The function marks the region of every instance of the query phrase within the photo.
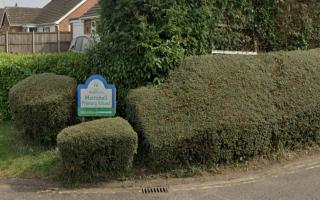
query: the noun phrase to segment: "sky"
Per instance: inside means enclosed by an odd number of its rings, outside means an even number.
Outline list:
[[[0,8],[7,6],[13,6],[17,3],[19,7],[38,7],[40,8],[47,4],[50,0],[0,0]]]

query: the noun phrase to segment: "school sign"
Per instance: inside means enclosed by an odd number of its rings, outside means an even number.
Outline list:
[[[116,112],[116,90],[115,85],[109,84],[107,82],[101,75],[93,75],[83,84],[78,85],[77,90],[77,112],[79,117],[111,117],[115,116]]]

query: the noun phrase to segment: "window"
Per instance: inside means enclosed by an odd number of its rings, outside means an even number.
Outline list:
[[[91,33],[91,21],[89,20],[85,20],[84,23],[84,34],[86,35],[90,35]]]
[[[50,32],[50,27],[44,27],[43,30],[43,32]]]
[[[23,27],[23,32],[37,32],[37,28],[35,27]]]
[[[35,27],[31,27],[30,29],[29,27],[29,32],[37,32],[37,28]]]

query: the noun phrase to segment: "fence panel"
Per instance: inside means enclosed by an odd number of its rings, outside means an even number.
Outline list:
[[[13,52],[15,53],[17,52],[32,53],[32,34],[28,33],[9,33],[8,36],[9,52]]]
[[[5,46],[6,42],[6,38],[5,34],[0,34],[0,52],[5,52],[6,48],[6,44]]]
[[[60,48],[67,51],[69,49],[70,45],[71,42],[73,38],[72,39],[72,34],[70,33],[60,33]]]
[[[72,34],[69,32],[64,32],[42,33],[13,33],[9,32],[6,37],[6,33],[0,33],[0,52],[7,51],[8,47],[8,52],[17,53],[47,53],[52,52],[67,51],[71,42],[72,38]],[[8,43],[5,42],[8,40]]]

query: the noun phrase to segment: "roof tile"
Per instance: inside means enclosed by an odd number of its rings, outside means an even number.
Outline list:
[[[99,4],[96,4],[91,8],[82,16],[81,17],[81,18],[85,18],[96,17],[100,15],[100,12],[101,8]]]
[[[32,24],[36,23],[36,19],[39,15],[42,9],[40,8],[35,8],[17,7],[7,7],[5,8],[10,24],[17,24],[21,25],[26,24]]]
[[[4,9],[2,8],[0,8],[0,29],[1,27],[2,23],[1,25],[3,19],[4,13]]]
[[[53,0],[45,6],[40,14],[37,19],[37,24],[47,24],[55,22],[62,18],[62,17],[80,3],[83,1],[81,0]]]

